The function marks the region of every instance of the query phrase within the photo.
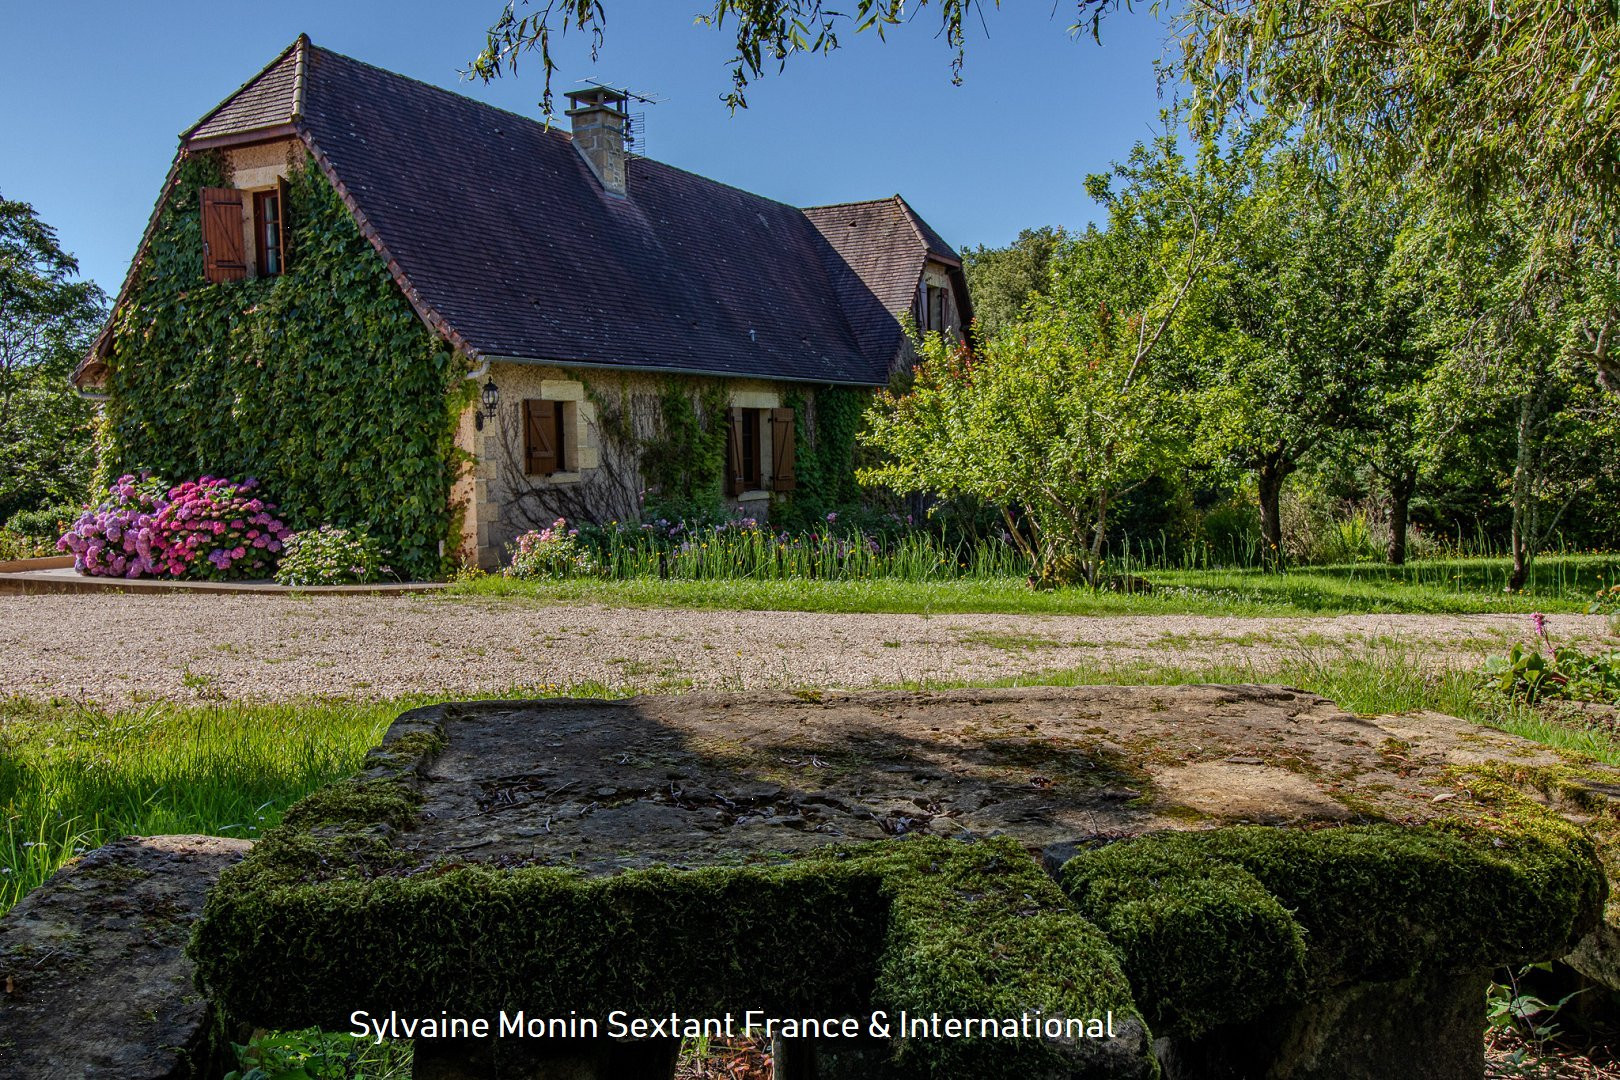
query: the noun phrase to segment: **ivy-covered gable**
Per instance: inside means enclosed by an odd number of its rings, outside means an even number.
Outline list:
[[[459,466],[452,436],[465,396],[465,360],[422,323],[331,184],[308,159],[287,178],[286,270],[278,276],[209,284],[204,280],[200,190],[226,184],[225,165],[216,153],[189,154],[179,162],[112,328],[103,468],[111,475],[145,468],[174,480],[206,474],[258,478],[292,527],[365,526],[383,541],[395,572],[413,578],[437,577],[456,540],[449,490]]]

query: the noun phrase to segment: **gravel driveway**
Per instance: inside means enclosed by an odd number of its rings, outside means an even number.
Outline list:
[[[1389,650],[1392,660],[1421,654],[1428,663],[1476,663],[1481,652],[1528,633],[1527,616],[1363,615],[1317,618],[833,614],[560,606],[524,599],[460,597],[323,597],[89,594],[0,597],[0,696],[62,696],[115,705],[143,698],[285,700],[317,695],[388,697],[414,691],[460,695],[594,684],[617,689],[845,687],[927,680],[987,679],[1066,667],[1131,663],[1198,665],[1221,661],[1253,664],[1258,672],[1288,657]],[[1596,637],[1604,633],[1601,617],[1550,616],[1555,637]]]

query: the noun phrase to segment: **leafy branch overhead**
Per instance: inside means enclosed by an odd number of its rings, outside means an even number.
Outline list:
[[[730,61],[732,88],[723,98],[729,108],[746,108],[748,87],[774,67],[779,73],[795,54],[824,55],[839,49],[841,32],[870,32],[885,40],[890,30],[921,21],[931,26],[951,52],[952,81],[960,82],[966,55],[967,29],[975,19],[983,23],[985,6],[999,8],[1001,0],[854,0],[853,5],[830,6],[825,0],[713,0],[712,9],[695,17],[695,24],[733,33],[735,53]],[[468,74],[486,82],[516,68],[522,55],[538,51],[545,81],[542,107],[549,116],[553,111],[554,37],[573,31],[588,35],[594,60],[605,40],[606,10],[602,0],[511,0],[488,30],[484,49],[470,62]],[[1121,0],[1076,0],[1077,20],[1069,32],[1098,34],[1103,13],[1120,5]],[[930,7],[938,20],[921,18]]]

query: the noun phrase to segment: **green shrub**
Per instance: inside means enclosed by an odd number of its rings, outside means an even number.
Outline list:
[[[540,530],[532,530],[518,537],[516,550],[512,562],[504,571],[506,577],[523,579],[557,579],[578,576],[592,576],[598,571],[598,565],[578,538],[579,530],[569,528],[566,519],[558,518],[550,527]]]
[[[285,552],[278,566],[275,579],[278,584],[292,586],[363,584],[393,576],[393,570],[382,562],[386,555],[379,540],[363,529],[348,529],[325,525],[319,528],[296,533],[285,540]]]
[[[41,537],[19,535],[8,528],[0,528],[0,561],[18,559],[24,559],[55,556],[59,554],[54,542]]]
[[[66,532],[82,511],[77,505],[64,504],[32,510],[21,511],[13,515],[5,524],[5,530],[20,537],[35,538],[48,538],[53,541]]]

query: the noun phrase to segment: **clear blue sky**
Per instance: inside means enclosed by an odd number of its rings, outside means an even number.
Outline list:
[[[732,115],[718,98],[728,88],[726,35],[692,25],[705,0],[607,0],[608,37],[599,61],[592,64],[583,35],[562,41],[559,92],[588,76],[657,93],[668,100],[647,108],[647,155],[787,203],[810,205],[902,193],[953,245],[1005,244],[1026,226],[1085,224],[1095,213],[1080,184],[1151,133],[1161,106],[1152,62],[1161,55],[1163,27],[1143,10],[1119,15],[1104,28],[1102,46],[1066,35],[1074,4],[1012,0],[972,29],[964,85],[951,85],[950,56],[931,8],[882,44],[871,33],[845,35],[843,50],[829,58],[802,57],[753,86],[748,110]],[[8,0],[0,21],[0,194],[32,203],[91,277],[112,293],[121,281],[176,145],[177,135],[265,64],[302,30],[323,47],[520,112],[537,115],[542,83],[535,62],[488,86],[460,79],[501,0],[287,0],[267,5],[169,0],[156,4],[87,0],[42,3]]]

